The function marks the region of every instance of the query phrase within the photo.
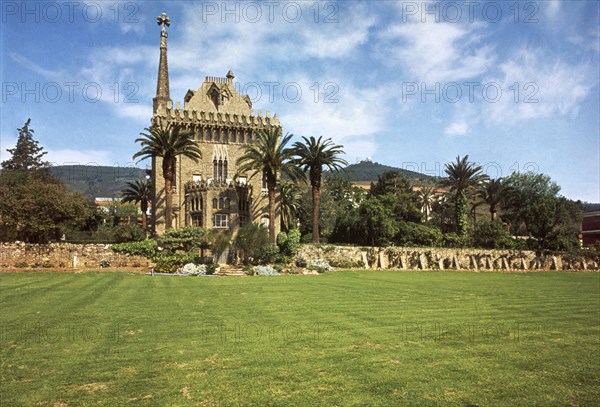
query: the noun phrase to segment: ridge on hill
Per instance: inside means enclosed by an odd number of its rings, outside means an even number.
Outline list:
[[[92,200],[97,197],[120,197],[121,191],[125,186],[126,182],[145,178],[147,170],[134,167],[119,167],[87,165],[62,165],[49,167],[50,173],[58,179],[62,181],[69,190],[82,193],[85,197]]]
[[[346,176],[349,180],[357,182],[373,182],[377,181],[378,177],[387,171],[395,171],[407,178],[413,180],[433,180],[434,177],[413,171],[394,167],[367,160],[361,161],[355,164],[348,165],[345,169]]]
[[[119,197],[126,183],[146,176],[146,169],[131,167],[120,167],[85,165],[62,165],[50,167],[50,173],[63,182],[69,190],[81,193],[89,199],[93,199],[97,197]],[[402,169],[366,160],[355,164],[348,165],[345,170],[345,177],[354,182],[375,182],[385,171],[396,171],[407,178],[414,181],[421,180],[435,180],[434,177],[413,171]]]

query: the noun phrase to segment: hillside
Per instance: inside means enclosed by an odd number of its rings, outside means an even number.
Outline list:
[[[365,182],[376,181],[380,175],[387,171],[396,171],[398,172],[407,178],[412,180],[421,179],[425,180],[429,179],[433,179],[433,177],[427,175],[412,171],[385,165],[370,161],[361,161],[359,163],[348,165],[345,172],[347,177],[352,181],[361,182]]]
[[[51,167],[50,172],[64,183],[69,190],[73,191],[80,192],[90,199],[97,197],[118,197],[126,182],[146,177],[145,169],[129,167],[92,166],[80,165],[64,165]]]
[[[81,165],[63,165],[50,168],[51,173],[65,184],[70,191],[80,192],[90,199],[97,197],[118,197],[126,182],[146,177],[145,169],[130,167],[91,166]],[[412,171],[406,170],[369,161],[363,161],[356,164],[352,164],[346,167],[345,177],[356,183],[376,181],[378,177],[386,171],[397,171],[406,177],[414,181],[419,180],[433,180],[433,177]]]

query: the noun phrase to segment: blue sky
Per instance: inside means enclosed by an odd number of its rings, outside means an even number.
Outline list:
[[[509,175],[513,170],[545,172],[562,187],[562,194],[573,199],[600,202],[599,3],[595,1],[557,1],[522,1],[440,2],[360,1],[230,2],[76,2],[1,2],[1,57],[2,105],[0,137],[3,160],[16,140],[17,130],[30,116],[36,137],[49,153],[47,158],[55,164],[75,163],[132,166],[131,156],[138,149],[133,140],[148,126],[156,83],[159,50],[159,29],[155,18],[165,9],[171,20],[168,57],[172,100],[181,102],[187,90],[199,88],[205,76],[223,76],[232,69],[239,90],[246,90],[256,108],[277,113],[285,130],[299,136],[324,136],[344,145],[349,163],[368,157],[377,162],[442,176],[444,164],[466,153],[492,177]]]

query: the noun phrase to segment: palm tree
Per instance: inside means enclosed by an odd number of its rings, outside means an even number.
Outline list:
[[[331,139],[322,140],[322,136],[317,139],[311,136],[310,138],[303,137],[304,143],[296,142],[293,146],[293,150],[296,157],[293,162],[308,173],[312,189],[313,212],[312,221],[312,243],[319,243],[319,221],[320,199],[320,192],[323,167],[327,168],[329,171],[336,172],[343,168],[342,165],[349,165],[346,161],[338,156],[344,154],[343,146],[334,144]]]
[[[147,224],[147,217],[148,203],[151,199],[151,186],[149,180],[143,179],[139,179],[132,182],[126,182],[127,187],[121,191],[122,196],[121,203],[127,203],[140,204],[142,215],[142,228],[146,236]]]
[[[418,191],[418,197],[421,207],[421,212],[425,214],[425,220],[426,222],[430,220],[430,216],[432,209],[433,204],[435,200],[435,188],[431,187],[424,187]]]
[[[445,172],[449,176],[440,183],[445,187],[449,187],[454,194],[456,229],[458,235],[463,237],[466,233],[467,217],[467,199],[466,195],[468,191],[477,187],[488,178],[482,171],[482,167],[468,161],[468,154],[461,159],[458,155],[455,163],[450,163],[446,164]]]
[[[496,220],[499,204],[505,197],[509,189],[508,187],[502,178],[488,180],[483,183],[478,190],[477,195],[483,203],[489,204],[489,210],[492,221]]]
[[[193,139],[189,130],[182,130],[179,126],[166,125],[167,127],[152,126],[144,129],[149,133],[139,133],[142,137],[135,140],[141,144],[142,149],[133,156],[134,159],[141,157],[140,161],[146,158],[162,157],[162,175],[164,179],[165,191],[165,226],[167,230],[172,228],[172,186],[174,182],[176,173],[176,160],[179,155],[192,159],[196,163],[201,157],[201,151]]]
[[[289,182],[285,182],[281,184],[280,193],[280,205],[281,217],[283,229],[287,230],[291,229],[295,226],[295,222],[301,209],[302,201],[302,196],[303,194],[301,188],[296,184]]]
[[[260,130],[257,134],[252,144],[242,146],[242,154],[238,159],[236,163],[238,167],[238,174],[250,173],[250,177],[260,174],[265,177],[268,194],[269,228],[269,237],[271,244],[276,242],[275,230],[276,204],[276,193],[278,177],[281,172],[285,173],[292,181],[296,180],[302,176],[301,170],[290,162],[293,154],[291,149],[285,147],[293,136],[292,134],[288,134],[281,139],[281,128],[272,128],[268,130]]]

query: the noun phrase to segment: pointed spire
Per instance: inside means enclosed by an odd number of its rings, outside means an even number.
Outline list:
[[[157,18],[157,23],[162,26],[161,32],[160,51],[160,56],[158,74],[156,97],[153,100],[153,109],[155,114],[160,106],[164,108],[168,106],[168,102],[173,102],[170,98],[169,81],[167,57],[167,39],[168,35],[165,27],[170,27],[170,20],[165,11],[159,16]]]

